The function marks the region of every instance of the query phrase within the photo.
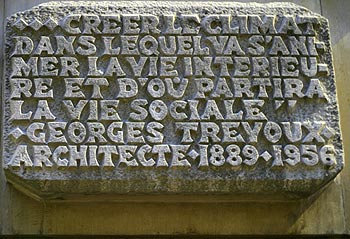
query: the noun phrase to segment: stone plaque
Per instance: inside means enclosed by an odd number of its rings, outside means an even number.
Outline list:
[[[8,180],[23,191],[44,198],[60,198],[74,194],[96,194],[203,195],[207,194],[250,195],[258,199],[266,196],[292,198],[308,196],[324,186],[340,172],[343,166],[341,138],[328,26],[326,19],[304,8],[291,4],[260,4],[197,2],[63,2],[44,4],[24,12],[14,14],[7,21],[6,32],[4,93],[3,164]]]

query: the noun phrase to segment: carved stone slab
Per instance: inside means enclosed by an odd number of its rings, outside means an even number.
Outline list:
[[[74,194],[149,194],[166,195],[181,194],[202,195],[225,194],[233,196],[248,195],[260,199],[266,196],[291,198],[308,196],[320,189],[338,174],[343,167],[342,150],[328,23],[326,19],[304,8],[291,4],[262,4],[189,2],[62,2],[45,4],[13,15],[8,19],[6,29],[6,56],[4,81],[3,166],[9,181],[25,192],[44,198],[60,198]]]

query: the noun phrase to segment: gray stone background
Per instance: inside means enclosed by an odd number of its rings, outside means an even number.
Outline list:
[[[160,234],[169,235],[191,235],[195,234],[212,235],[257,234],[350,234],[350,168],[347,163],[350,156],[350,86],[347,82],[350,78],[350,0],[289,0],[303,6],[329,19],[339,102],[345,157],[345,168],[335,180],[319,195],[304,200],[291,202],[235,202],[227,203],[217,200],[209,203],[188,200],[184,203],[170,199],[159,198],[159,202],[140,198],[135,201],[110,201],[106,203],[102,201],[86,201],[72,200],[68,202],[39,202],[25,196],[6,183],[2,170],[0,170],[0,234],[85,234],[156,235]],[[0,0],[0,45],[3,46],[4,19],[17,11],[26,10],[47,0]],[[1,47],[0,64],[0,74],[3,75],[3,47]],[[267,0],[257,0],[254,2],[272,2]]]

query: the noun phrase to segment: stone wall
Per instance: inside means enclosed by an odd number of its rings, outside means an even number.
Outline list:
[[[270,202],[240,201],[228,202],[219,198],[210,202],[204,202],[194,198],[184,198],[160,197],[156,199],[147,197],[122,198],[105,200],[92,197],[88,200],[82,201],[76,198],[61,202],[60,200],[46,201],[38,201],[28,197],[15,189],[6,182],[2,169],[0,173],[1,184],[0,199],[0,228],[2,234],[93,234],[108,235],[112,234],[129,235],[191,235],[196,234],[209,235],[260,234],[350,234],[350,171],[347,163],[349,155],[350,131],[348,124],[350,117],[350,86],[345,82],[350,76],[348,69],[350,65],[350,36],[349,17],[350,2],[343,0],[334,1],[330,0],[301,1],[291,1],[324,16],[329,20],[338,98],[345,157],[345,166],[343,170],[322,192],[307,199],[295,201],[278,201]],[[28,9],[38,4],[47,1],[0,0],[0,17],[1,24],[0,35],[3,35],[5,18],[16,12]],[[3,74],[3,52],[0,57],[0,73]],[[4,37],[0,41],[0,45],[4,45]]]

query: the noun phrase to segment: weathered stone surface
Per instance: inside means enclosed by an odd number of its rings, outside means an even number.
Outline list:
[[[66,2],[45,4],[12,16],[7,22],[5,80],[4,166],[8,180],[30,194],[48,198],[63,197],[69,194],[94,194],[107,193],[130,194],[146,193],[153,194],[212,194],[253,195],[257,199],[274,196],[299,197],[312,194],[336,176],[343,167],[342,149],[327,20],[322,17],[296,5],[277,4],[207,3],[195,3],[121,2],[117,3]]]

